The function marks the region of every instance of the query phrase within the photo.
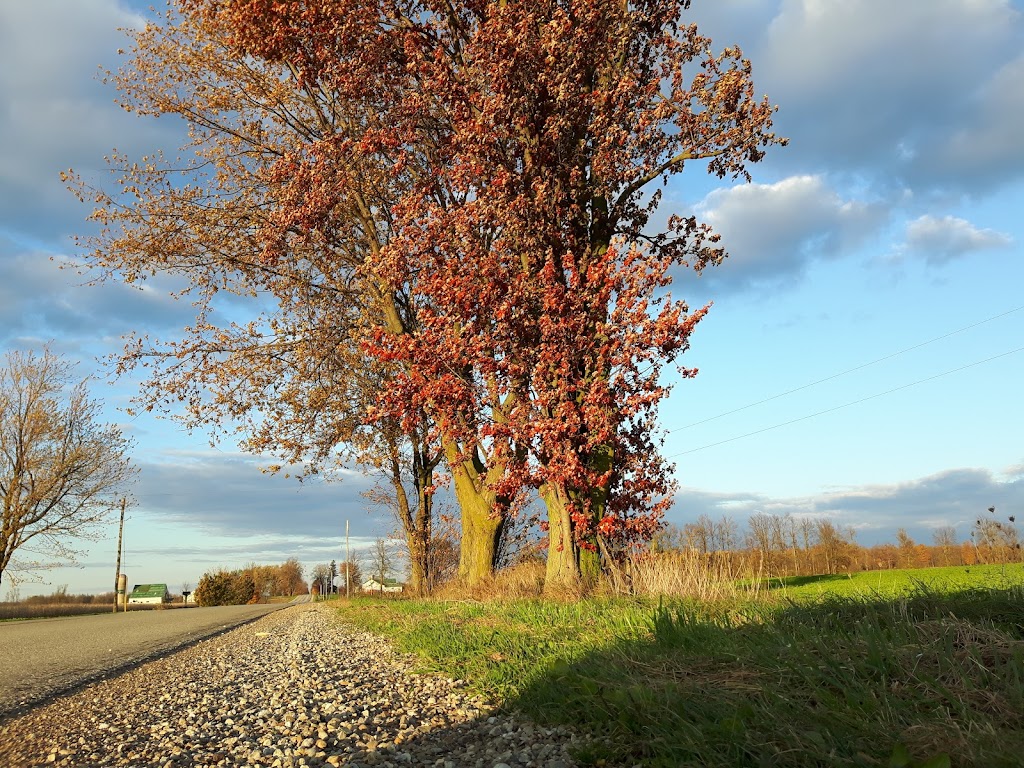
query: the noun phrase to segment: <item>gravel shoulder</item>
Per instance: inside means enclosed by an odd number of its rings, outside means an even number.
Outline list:
[[[485,701],[468,693],[461,682],[438,676],[416,674],[411,660],[394,652],[385,639],[345,627],[326,604],[293,606],[109,680],[105,680],[21,716],[0,721],[0,766],[19,766],[274,766],[280,768],[303,766],[415,766],[491,768],[571,768],[574,764],[567,750],[576,738],[565,729],[548,729],[492,712]]]

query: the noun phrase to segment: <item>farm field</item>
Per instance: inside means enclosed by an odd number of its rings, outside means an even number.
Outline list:
[[[565,724],[593,734],[595,740],[577,756],[583,765],[714,766],[1017,766],[1024,747],[1024,582],[1020,567],[997,569],[1000,581],[987,569],[974,566],[927,581],[913,572],[781,584],[755,599],[745,597],[710,603],[674,599],[596,598],[574,603],[528,600],[483,602],[355,599],[338,603],[345,621],[392,637],[400,649],[417,654],[424,668],[463,678],[501,706],[518,709],[543,724]]]
[[[826,595],[841,596],[870,596],[893,597],[910,594],[922,586],[934,592],[945,593],[969,589],[993,587],[998,588],[1024,584],[1024,564],[1014,563],[1003,565],[979,565],[853,572],[848,574],[785,577],[766,579],[761,584],[771,592],[795,600],[821,597]]]

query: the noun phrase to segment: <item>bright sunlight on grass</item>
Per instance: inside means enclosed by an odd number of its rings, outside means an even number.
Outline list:
[[[793,599],[732,600],[709,603],[596,598],[573,604],[528,600],[488,603],[356,600],[339,605],[343,619],[393,638],[400,649],[418,654],[426,668],[466,679],[501,705],[517,709],[544,724],[567,724],[593,735],[594,742],[577,756],[585,764],[668,766],[911,766],[944,764],[990,766],[1018,765],[1024,750],[1024,587],[1017,585],[941,588],[911,580],[902,597],[887,599],[876,593],[830,593]]]

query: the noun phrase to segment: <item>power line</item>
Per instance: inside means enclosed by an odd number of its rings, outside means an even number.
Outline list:
[[[862,398],[807,415],[737,436],[684,451],[664,457],[670,459],[718,446],[763,433],[862,403],[955,373],[1004,357],[1023,351],[1023,347],[1012,350],[922,379]]]
[[[898,356],[956,335],[1009,315],[1024,309],[1023,305],[985,319],[907,348],[815,381],[731,410],[682,426],[669,430],[667,434],[681,431],[725,417],[789,395],[832,380],[894,358]]]

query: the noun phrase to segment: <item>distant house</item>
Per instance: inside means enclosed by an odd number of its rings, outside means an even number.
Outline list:
[[[362,590],[369,592],[382,592],[395,593],[402,592],[403,586],[399,581],[392,579],[384,578],[383,581],[378,580],[373,576],[362,583]]]
[[[160,604],[170,602],[170,594],[166,584],[145,584],[141,585],[136,585],[128,597],[128,604]]]

